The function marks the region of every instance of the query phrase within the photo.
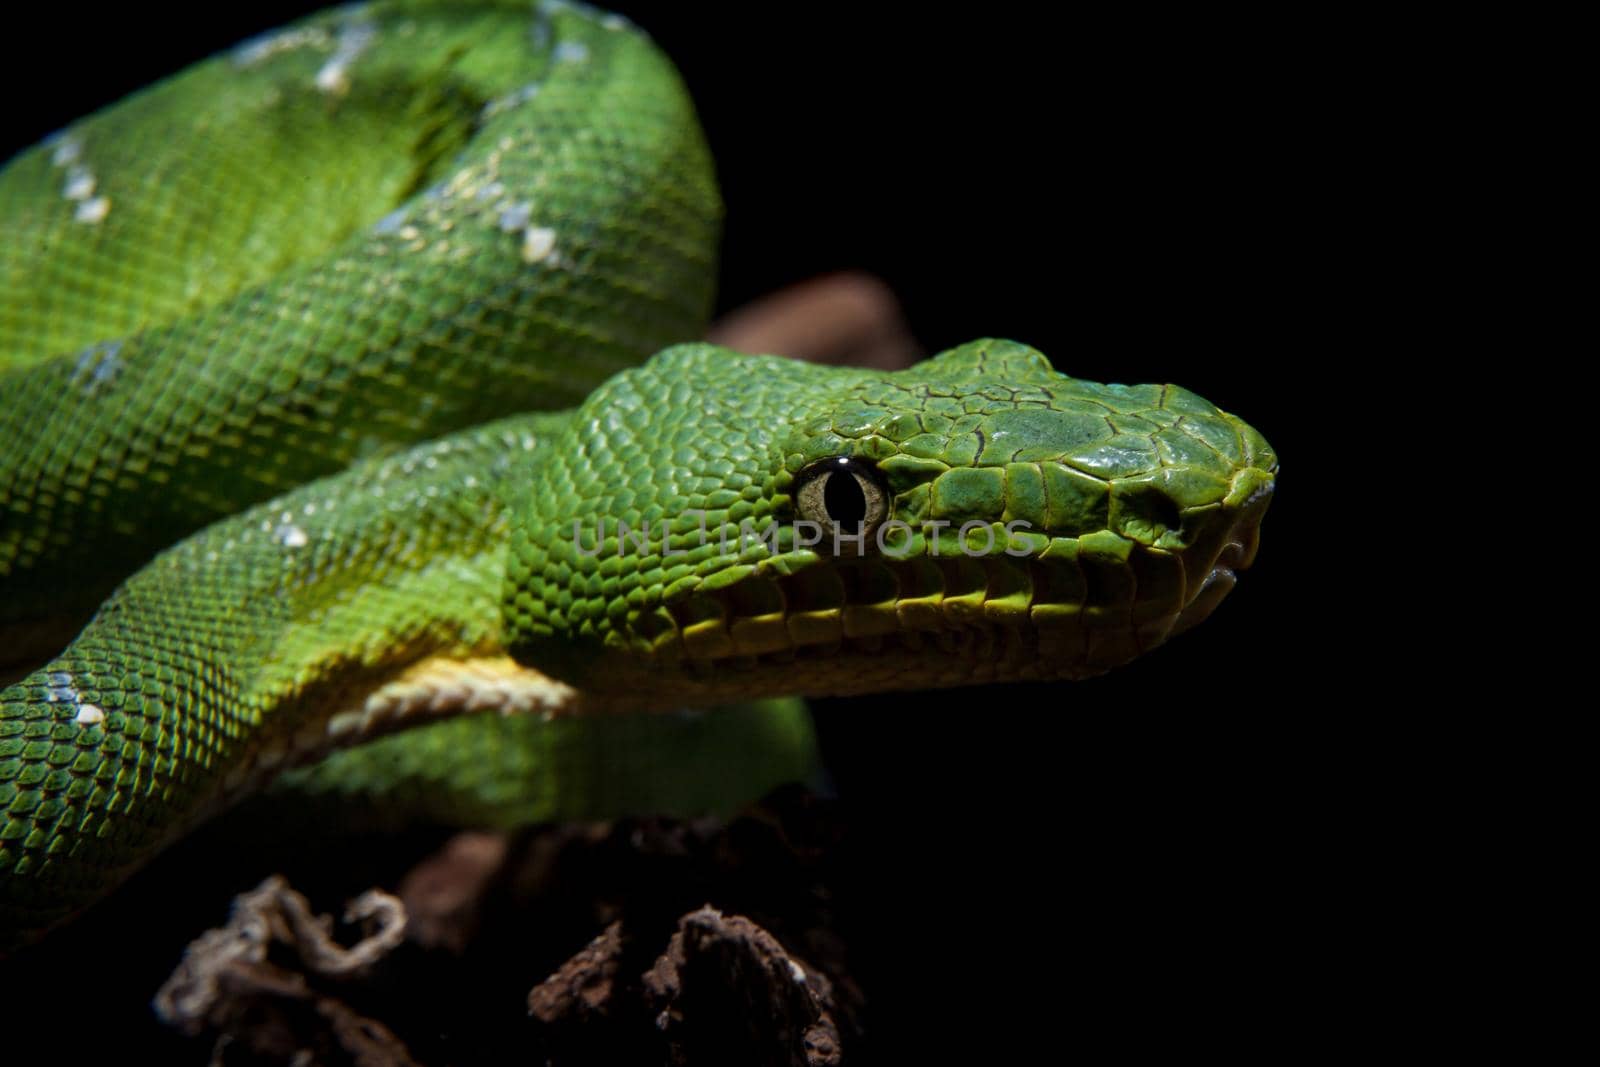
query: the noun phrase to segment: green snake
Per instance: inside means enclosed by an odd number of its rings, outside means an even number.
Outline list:
[[[1205,618],[1251,560],[1278,469],[1275,453],[1251,426],[1176,385],[1096,385],[1055,372],[1042,354],[1011,341],[977,340],[899,373],[822,367],[697,344],[710,308],[721,205],[693,108],[669,62],[627,21],[573,4],[391,2],[333,10],[239,46],[78,123],[11,160],[0,176],[0,640],[15,660],[67,647],[0,693],[0,951],[37,936],[97,898],[193,825],[291,768],[305,790],[384,792],[476,822],[588,815],[648,804],[691,808],[804,773],[812,752],[802,709],[773,698],[1094,675],[1128,661]],[[757,704],[710,714],[611,715],[738,703]]]

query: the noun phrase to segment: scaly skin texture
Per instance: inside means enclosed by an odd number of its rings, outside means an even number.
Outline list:
[[[547,724],[535,712],[582,710],[562,688],[505,660],[499,608],[511,514],[508,504],[570,416],[546,414],[502,420],[312,484],[208,528],[162,555],[121,587],[64,654],[0,695],[0,918],[15,936],[43,928],[120,878],[160,845],[286,767],[318,758],[331,748],[445,714],[494,707],[521,717],[422,731],[348,753],[301,784],[320,793],[363,792],[391,784],[397,809],[481,822],[515,822],[653,808],[692,810],[806,774],[811,754],[809,733],[793,705],[777,705],[753,716],[678,717],[591,726],[578,717]],[[662,763],[680,764],[666,775],[629,774]]]
[[[0,949],[35,935],[89,902],[194,824],[289,768],[301,788],[325,795],[394,795],[396,808],[494,824],[652,806],[691,811],[803,773],[813,753],[805,719],[791,702],[701,716],[612,716],[742,700],[1094,674],[1125,662],[1206,617],[1251,559],[1278,465],[1270,446],[1246,424],[1177,386],[1104,386],[1057,374],[1040,353],[1008,341],[976,341],[902,373],[816,367],[688,343],[610,378],[571,411],[509,416],[394,454],[374,456],[200,529],[127,578],[64,652],[0,694]],[[561,403],[663,332],[694,334],[709,282],[703,237],[716,216],[698,136],[669,67],[624,26],[569,8],[531,23],[519,4],[518,47],[545,56],[540,90],[481,111],[457,175],[391,222],[369,222],[329,260],[249,280],[243,295],[82,355],[50,358],[6,372],[3,415],[27,445],[6,465],[7,609],[21,620],[115,569],[106,538],[120,530],[172,537],[238,484],[243,500],[274,492],[364,450],[369,435],[442,409],[459,420],[526,403],[524,384]],[[456,30],[477,16],[379,8],[377,35],[349,37],[347,13],[269,46],[263,64],[301,60],[276,86],[349,99],[392,32],[396,76],[431,17]],[[534,101],[549,103],[567,65],[593,66],[552,132],[494,125]],[[645,68],[662,73],[647,101],[604,96]],[[869,521],[861,546],[835,550],[828,536],[837,517]],[[558,222],[553,260],[531,212]],[[25,154],[0,179],[7,190],[15,172],[55,164]],[[103,330],[140,322],[96,309]],[[452,266],[450,245],[475,241],[473,255]],[[61,190],[45,182],[26,194],[42,205]],[[476,65],[448,47],[451,69]]]
[[[702,331],[710,306],[720,205],[694,112],[670,63],[631,27],[577,11],[518,3],[394,3],[326,13],[218,56],[69,128],[7,164],[0,182],[0,574],[0,648],[14,650],[43,623],[79,624],[116,584],[163,547],[209,522],[367,456],[522,410],[569,407],[616,370]]]
[[[409,723],[478,708],[584,716],[791,694],[820,695],[1022,678],[1079,678],[1123,663],[1207,615],[1251,557],[1278,463],[1268,444],[1245,424],[1177,386],[1099,386],[1055,373],[1039,353],[1009,342],[975,342],[899,374],[820,367],[700,345],[678,346],[609,381],[574,413],[517,416],[316,482],[194,535],[130,578],[63,655],[0,695],[1,915],[21,933],[43,928],[113,883],[165,842],[282,768]],[[905,539],[869,537],[861,554],[803,545],[797,475],[835,457],[853,457],[885,479],[884,514],[915,532]],[[392,738],[389,759],[321,771],[371,784],[401,752],[425,766],[460,746],[438,727]],[[494,766],[467,764],[459,776],[467,792],[506,789]],[[777,776],[797,767],[781,746],[743,754]],[[547,736],[526,764],[559,776],[566,763]],[[683,760],[687,735],[663,733],[653,754],[662,761]],[[503,818],[564,812],[560,800],[529,807],[514,794]],[[589,811],[580,774],[563,792]],[[618,540],[618,521],[654,534]]]

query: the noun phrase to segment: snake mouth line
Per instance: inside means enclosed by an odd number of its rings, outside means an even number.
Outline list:
[[[1121,558],[1084,551],[1075,557],[856,557],[783,575],[752,575],[722,588],[688,594],[642,622],[639,649],[658,662],[675,663],[688,677],[712,679],[726,671],[752,673],[814,661],[906,658],[925,673],[931,651],[964,679],[1081,677],[1100,673],[1134,658],[1205,618],[1232,588],[1237,571],[1249,566],[1255,551],[1255,528],[1229,530],[1227,544],[1207,552],[1171,552],[1128,543]]]

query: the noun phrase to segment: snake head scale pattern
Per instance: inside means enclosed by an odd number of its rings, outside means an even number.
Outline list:
[[[1019,679],[1081,678],[1115,668],[1207,617],[1255,555],[1259,526],[1273,491],[1278,458],[1262,436],[1245,423],[1177,385],[1096,385],[1055,372],[1043,354],[1014,342],[973,342],[899,373],[813,367],[693,345],[668,350],[596,391],[532,478],[514,538],[504,601],[509,642],[517,657],[590,693],[649,694],[667,704],[738,699],[794,690],[823,695]]]

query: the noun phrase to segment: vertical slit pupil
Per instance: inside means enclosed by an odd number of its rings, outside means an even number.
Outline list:
[[[856,478],[850,473],[835,471],[828,474],[824,489],[824,504],[830,518],[847,532],[854,531],[864,520],[867,509],[866,498]]]

